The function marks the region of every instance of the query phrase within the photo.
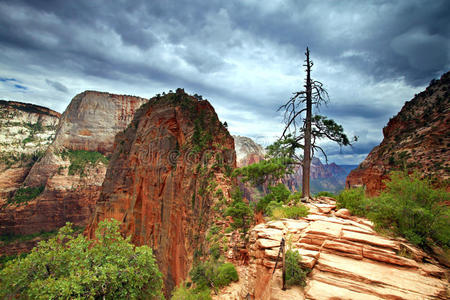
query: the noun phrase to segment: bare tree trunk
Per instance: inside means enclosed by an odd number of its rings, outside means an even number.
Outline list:
[[[302,197],[310,198],[310,176],[311,154],[311,130],[312,108],[312,98],[310,69],[311,67],[309,56],[309,50],[307,47],[306,54],[306,69],[307,73],[306,82],[305,89],[306,87],[306,121],[304,150],[303,167],[302,193]]]

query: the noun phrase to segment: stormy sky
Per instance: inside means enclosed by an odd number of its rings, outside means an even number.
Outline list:
[[[101,1],[91,0],[63,1],[15,0],[0,2],[0,98],[34,103],[63,112],[73,96],[85,90],[97,90],[148,97],[180,87],[192,94],[197,93],[210,100],[222,121],[227,121],[231,133],[248,136],[266,146],[282,132],[282,115],[275,110],[295,92],[302,88],[304,75],[303,64],[305,48],[309,46],[314,63],[312,77],[324,83],[332,101],[320,111],[342,125],[350,136],[357,135],[360,141],[352,148],[342,149],[324,141],[330,160],[342,164],[356,164],[362,161],[371,149],[382,140],[382,128],[414,94],[424,89],[433,78],[437,78],[450,69],[450,3],[446,0],[419,1],[413,0],[334,1],[254,0],[227,1],[203,0]]]

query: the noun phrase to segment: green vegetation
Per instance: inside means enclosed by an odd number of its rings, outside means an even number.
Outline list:
[[[22,166],[31,166],[36,162],[44,155],[44,151],[38,150],[30,154],[22,153],[18,154],[14,153],[2,153],[0,156],[0,162],[4,163],[6,166],[6,168],[10,168],[13,164],[19,163],[21,167]]]
[[[146,246],[136,247],[130,243],[130,238],[123,238],[119,232],[119,221],[112,220],[100,222],[96,234],[96,242],[89,241],[83,234],[74,235],[71,224],[68,224],[59,230],[57,236],[46,241],[42,241],[33,251],[24,258],[20,258],[7,262],[5,268],[0,271],[0,298],[40,299],[147,299],[162,298],[162,275],[158,269],[151,249]]]
[[[3,244],[7,244],[18,241],[22,242],[32,240],[38,237],[44,240],[54,236],[57,234],[57,231],[42,231],[40,232],[34,233],[32,234],[22,235],[6,234],[0,235],[0,240]],[[74,231],[79,231],[77,227]]]
[[[327,197],[336,198],[337,196],[337,195],[331,192],[327,191],[320,191],[322,192],[318,192],[314,197]]]
[[[271,158],[269,159],[260,161],[260,162],[236,169],[233,171],[232,176],[240,176],[243,183],[248,182],[253,185],[258,185],[262,184],[266,182],[274,182],[279,179],[283,178],[286,174],[290,173],[287,167],[287,161],[282,158]]]
[[[424,248],[437,244],[448,249],[450,246],[450,208],[443,203],[450,201],[450,195],[444,188],[440,189],[434,189],[430,180],[420,178],[419,174],[415,173],[410,175],[402,172],[392,172],[390,176],[391,181],[386,181],[386,188],[379,197],[371,198],[365,198],[363,189],[346,190],[339,195],[337,199],[337,208],[346,207],[354,214],[367,217],[374,222],[377,229],[394,234],[403,236],[413,243]]]
[[[273,186],[268,186],[269,193],[259,200],[256,206],[256,211],[264,212],[269,215],[271,214],[271,207],[277,206],[281,206],[282,204],[286,204],[288,200],[291,193],[285,185],[281,183],[277,184],[279,185]]]
[[[192,280],[196,286],[195,290],[199,291],[211,288],[217,289],[229,285],[231,282],[239,280],[237,272],[233,264],[229,263],[224,263],[223,261],[211,259],[205,262],[201,263],[194,266],[191,271],[190,274]]]
[[[305,206],[300,204],[301,205],[295,206],[284,206],[276,207],[272,208],[271,214],[272,218],[277,219],[286,218],[293,219],[297,219],[302,217],[306,217],[308,215],[309,211],[308,207]]]
[[[100,162],[107,165],[109,161],[107,157],[98,152],[94,151],[78,150],[63,150],[60,154],[63,159],[69,159],[71,163],[69,167],[68,175],[75,175],[77,174],[81,176],[85,176],[85,170],[88,165],[94,165]]]
[[[343,208],[347,208],[352,214],[362,216],[367,216],[367,214],[370,209],[371,205],[371,201],[365,197],[365,190],[361,187],[359,188],[347,189],[343,191],[337,196],[336,200],[337,200],[336,204],[338,209]]]
[[[16,190],[16,191],[13,197],[8,199],[8,204],[20,204],[24,203],[26,204],[27,202],[32,200],[39,196],[44,190],[45,186],[39,186],[37,187],[22,187]]]
[[[306,284],[306,277],[308,270],[301,267],[300,263],[301,261],[301,256],[297,251],[293,251],[289,249],[285,252],[286,273],[286,286],[292,286],[296,285],[304,287]]]
[[[172,295],[171,300],[209,300],[211,299],[210,290],[209,288],[203,289],[190,289],[185,285],[187,284],[183,283],[177,288],[172,292]]]
[[[253,218],[253,212],[249,205],[243,201],[242,197],[242,193],[238,187],[232,193],[232,199],[233,201],[230,207],[228,207],[225,213],[225,216],[231,216],[233,219],[233,223],[232,225],[234,229],[242,229],[244,233],[247,231]]]

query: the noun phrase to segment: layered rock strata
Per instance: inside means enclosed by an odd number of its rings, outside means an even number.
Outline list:
[[[141,108],[128,128],[117,135],[114,150],[93,219],[87,230],[88,236],[93,237],[99,222],[105,219],[114,218],[122,222],[121,232],[131,236],[132,242],[137,245],[148,245],[152,247],[165,280],[166,296],[177,285],[185,279],[191,266],[194,252],[199,251],[208,225],[213,219],[212,214],[213,194],[220,188],[223,193],[228,195],[231,184],[224,174],[235,167],[235,155],[233,138],[219,120],[212,106],[205,100],[199,101],[178,88],[177,92],[153,99]]]
[[[4,202],[20,187],[31,168],[35,162],[43,153],[54,138],[60,114],[50,109],[31,104],[9,101],[0,100],[0,202]]]
[[[310,216],[297,220],[285,219],[255,226],[249,234],[249,264],[239,266],[241,280],[224,289],[216,299],[242,299],[250,295],[256,299],[448,299],[449,291],[448,279],[449,270],[422,251],[402,239],[387,238],[379,235],[373,230],[373,225],[368,220],[351,216],[346,210],[335,211],[334,201],[330,198],[321,198],[321,203],[310,204]],[[294,251],[298,251],[302,258],[301,264],[311,270],[307,278],[306,288],[295,287],[281,290],[281,265],[280,261],[274,275],[272,275],[275,266],[282,236],[286,239]]]
[[[383,181],[387,179],[390,171],[395,170],[417,170],[425,176],[432,176],[444,182],[450,178],[450,151],[448,151],[450,143],[450,71],[437,80],[433,80],[425,90],[406,103],[398,114],[389,120],[387,126],[383,128],[384,138],[380,145],[376,146],[359,166],[349,174],[346,180],[346,187],[353,187],[364,186],[368,195],[377,195],[385,186]]]
[[[57,128],[54,140],[40,160],[35,163],[22,184],[23,188],[35,188],[43,191],[36,197],[20,203],[4,204],[0,212],[0,234],[19,235],[26,235],[44,231],[56,230],[67,222],[71,222],[78,226],[85,226],[94,209],[95,203],[99,197],[107,166],[108,158],[112,151],[114,144],[114,136],[120,131],[124,130],[132,119],[136,110],[148,100],[142,98],[91,91],[86,91],[74,97],[62,116]]]

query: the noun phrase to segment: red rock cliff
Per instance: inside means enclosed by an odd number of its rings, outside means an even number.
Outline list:
[[[417,95],[410,101],[406,102],[400,112],[388,122],[387,126],[383,130],[384,138],[380,145],[376,146],[359,166],[349,174],[346,180],[346,187],[365,186],[368,195],[376,195],[385,187],[382,181],[388,178],[388,174],[391,170],[406,169],[411,170],[416,169],[425,175],[432,175],[443,181],[450,178],[450,154],[448,150],[450,145],[450,71],[442,76],[440,80],[433,80],[425,91]]]
[[[77,150],[97,151],[99,157],[106,156],[111,154],[116,133],[125,129],[139,107],[148,100],[143,98],[90,91],[86,91],[74,97],[64,113],[61,117],[53,143],[49,146],[43,157],[34,165],[25,180],[23,186],[44,187],[42,194],[30,201],[18,205],[12,204],[3,207],[0,211],[0,234],[11,234],[16,235],[27,234],[58,229],[68,221],[80,226],[85,226],[94,209],[96,201],[99,197],[106,170],[106,157],[94,164],[85,162],[82,169],[74,170],[69,156],[62,156],[61,152]],[[10,253],[8,249],[0,248],[0,253]]]
[[[160,268],[165,278],[166,294],[185,279],[190,268],[194,251],[203,240],[205,230],[212,213],[211,185],[222,180],[225,167],[235,167],[235,155],[233,138],[219,121],[213,107],[206,101],[200,101],[186,94],[180,89],[161,98],[154,98],[141,108],[128,128],[117,135],[114,150],[93,219],[87,230],[91,238],[100,220],[114,218],[122,222],[122,230],[124,234],[132,236],[132,241],[137,245],[147,244],[153,248]]]

